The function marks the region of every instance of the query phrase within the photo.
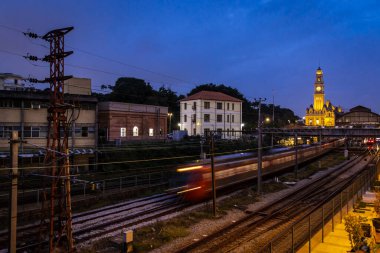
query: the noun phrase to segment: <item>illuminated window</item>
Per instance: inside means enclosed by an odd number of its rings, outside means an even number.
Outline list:
[[[133,136],[138,136],[139,135],[139,131],[137,126],[134,126],[133,129]]]
[[[120,128],[120,137],[126,137],[126,128]]]
[[[149,136],[153,136],[154,135],[154,131],[153,128],[149,128]]]

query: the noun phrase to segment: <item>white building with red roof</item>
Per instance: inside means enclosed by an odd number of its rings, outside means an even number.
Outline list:
[[[240,133],[242,126],[242,100],[233,97],[220,92],[210,91],[202,91],[180,100],[180,123],[179,125],[181,130],[187,130],[189,136],[202,135],[209,131],[217,131],[222,138],[227,139],[232,139],[239,138],[241,134]]]

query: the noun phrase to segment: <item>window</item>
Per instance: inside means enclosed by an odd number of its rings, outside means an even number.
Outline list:
[[[208,128],[204,128],[204,135],[207,136],[209,135],[210,129]]]
[[[233,129],[231,129],[231,135],[234,136],[235,136],[235,130]]]
[[[227,115],[227,120],[225,121],[229,122],[230,118],[230,115]]]
[[[187,110],[187,103],[184,103],[184,110]]]
[[[204,102],[204,109],[210,109],[210,102]]]
[[[184,115],[184,122],[187,122],[187,115]]]
[[[210,114],[204,114],[204,122],[210,122]]]
[[[120,128],[120,137],[126,137],[126,128]]]
[[[88,137],[88,127],[82,127],[81,130],[81,136],[84,137]]]
[[[227,102],[227,110],[229,110],[230,106],[229,102],[228,104]]]
[[[218,102],[217,105],[217,109],[222,109],[222,103]]]
[[[230,134],[230,130],[228,128],[227,130],[227,136],[231,135]]]
[[[133,128],[133,136],[138,136],[139,134],[138,128],[139,127],[135,126]]]
[[[234,103],[232,103],[232,110],[234,110]]]
[[[195,110],[196,110],[196,102],[193,102],[193,104],[192,109]]]
[[[223,115],[217,115],[217,122],[222,122],[223,120]]]
[[[192,122],[195,123],[196,121],[196,114],[193,114],[192,117]]]
[[[234,123],[234,115],[232,115],[231,118],[231,122]]]
[[[149,136],[153,136],[154,135],[154,131],[153,128],[149,128]]]
[[[40,137],[40,127],[36,127],[26,126],[24,128],[24,137],[27,138],[33,137],[36,138]]]

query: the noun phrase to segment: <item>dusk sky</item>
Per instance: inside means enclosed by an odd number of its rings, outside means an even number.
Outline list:
[[[73,25],[75,29],[66,36],[66,50],[73,50],[74,54],[66,59],[66,75],[91,78],[93,91],[99,92],[102,84],[113,85],[118,77],[137,77],[150,82],[155,89],[163,85],[167,86],[179,94],[186,94],[197,85],[207,83],[224,84],[239,89],[248,99],[266,97],[270,104],[274,93],[275,104],[290,108],[299,116],[305,116],[305,110],[313,101],[313,86],[316,68],[320,65],[324,72],[326,98],[336,105],[341,105],[345,111],[357,105],[367,106],[375,112],[380,113],[379,85],[380,65],[380,1],[334,0],[329,1],[295,0],[281,1],[277,0],[219,1],[157,1],[151,0],[121,1],[67,0],[63,1],[19,0],[0,0],[0,73],[7,72],[43,79],[49,75],[48,63],[29,62],[20,56],[28,53],[41,57],[48,54],[48,44],[44,40],[27,38],[20,32],[29,30],[43,36],[49,30]]]

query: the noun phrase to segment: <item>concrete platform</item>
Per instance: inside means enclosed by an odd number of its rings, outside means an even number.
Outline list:
[[[348,238],[348,234],[345,230],[344,223],[335,224],[334,232],[330,232],[327,236],[325,234],[324,243],[320,243],[315,246],[313,246],[312,253],[345,253],[350,252],[351,246]],[[365,208],[370,210],[363,213],[358,213],[350,211],[350,213],[355,215],[359,215],[368,219],[368,223],[372,224],[371,220],[377,216],[372,206]],[[375,193],[371,192],[367,192],[363,196],[363,202],[369,203],[373,203],[376,199]],[[367,240],[369,244],[375,244],[375,239],[376,235],[374,229],[372,229],[372,238],[368,239]]]

